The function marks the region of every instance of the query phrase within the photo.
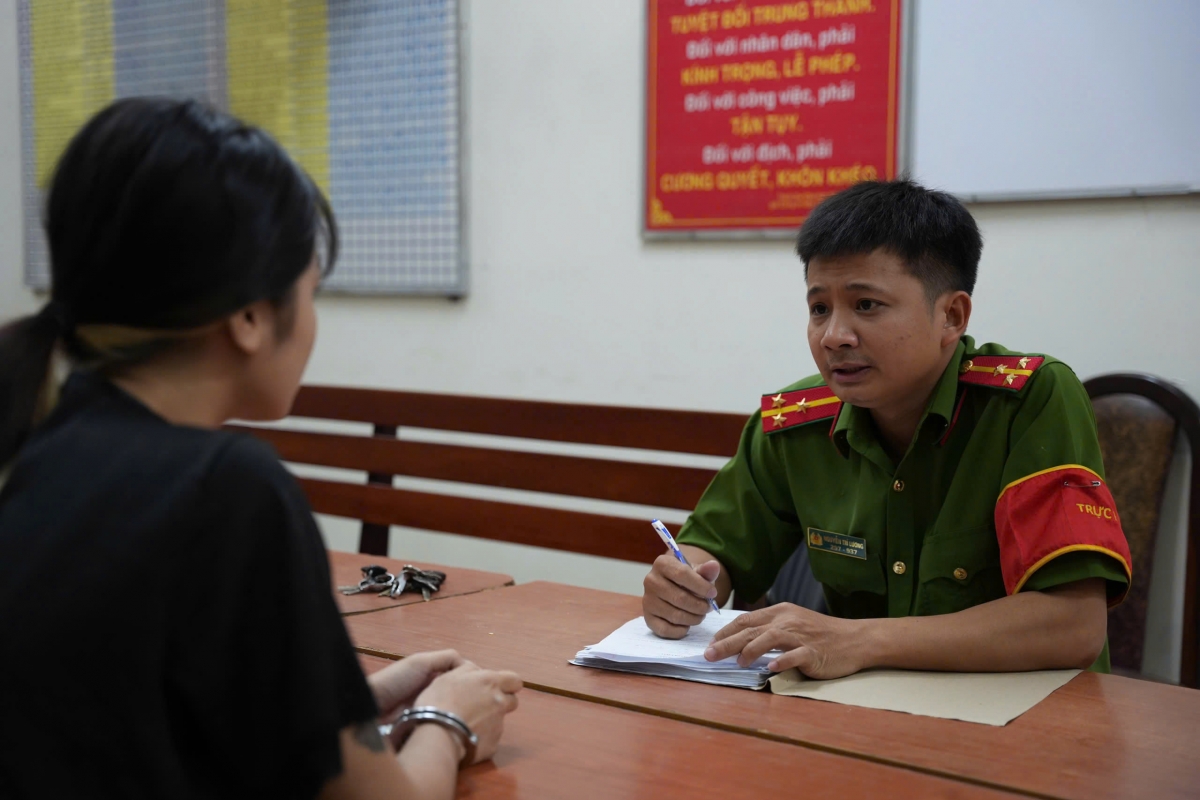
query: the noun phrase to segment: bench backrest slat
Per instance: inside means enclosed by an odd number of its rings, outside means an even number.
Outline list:
[[[732,457],[747,416],[712,412],[563,403],[324,386],[306,386],[302,388],[291,411],[293,416],[364,422],[380,425],[403,426],[565,442]]]
[[[285,461],[398,475],[682,509],[692,509],[714,475],[712,469],[626,462],[613,460],[398,440],[393,438],[356,436],[277,429],[256,429],[251,432],[271,443]]]
[[[303,478],[299,480],[315,511],[380,524],[391,524],[633,561],[652,562],[664,549],[644,521],[573,511],[380,487]]]

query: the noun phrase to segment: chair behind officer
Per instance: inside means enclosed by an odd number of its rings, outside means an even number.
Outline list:
[[[1191,481],[1187,491],[1187,540],[1180,683],[1192,687],[1200,686],[1200,585],[1200,443],[1200,409],[1190,397],[1175,386],[1151,375],[1113,374],[1094,377],[1084,383],[1093,403],[1106,473],[1132,553],[1135,579],[1126,601],[1110,612],[1108,625],[1113,671],[1142,675],[1151,581],[1166,487],[1178,433],[1183,432],[1192,457]]]

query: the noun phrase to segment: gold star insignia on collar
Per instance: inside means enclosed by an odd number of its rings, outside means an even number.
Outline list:
[[[787,418],[781,413],[778,413],[771,417],[775,427],[782,427]]]
[[[993,375],[1000,376],[998,375],[1003,375],[1006,373],[1006,369],[1004,365],[1000,364],[995,367],[993,371]]]
[[[1020,369],[1025,369],[1031,360],[1029,357],[1023,357],[1018,361],[1018,365]]]
[[[1009,386],[1013,384],[1015,380],[1016,376],[1013,374],[1007,374],[1003,382],[1005,386]]]
[[[779,393],[771,398],[773,407],[778,408],[784,405],[785,400],[782,393]]]
[[[803,413],[807,413],[808,405],[805,398],[801,398],[797,405],[797,410]]]

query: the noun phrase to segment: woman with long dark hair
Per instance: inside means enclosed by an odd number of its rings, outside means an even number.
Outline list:
[[[364,679],[331,595],[324,548],[306,499],[272,450],[256,439],[220,430],[228,419],[273,420],[288,413],[315,339],[314,291],[337,257],[336,223],[327,202],[310,178],[262,131],[192,102],[128,98],[101,111],[70,141],[50,185],[45,216],[52,282],[50,300],[41,311],[0,331],[0,796],[71,794],[115,796],[451,797],[458,763],[490,757],[521,684],[516,674],[481,670],[450,651],[420,654]],[[377,723],[402,711],[395,742],[383,741]],[[74,369],[61,388],[51,363],[60,352]]]

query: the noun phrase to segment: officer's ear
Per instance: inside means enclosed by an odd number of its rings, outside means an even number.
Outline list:
[[[965,333],[967,329],[972,310],[972,301],[970,295],[961,290],[943,294],[937,301],[936,317],[943,320],[942,341],[943,347],[955,344]]]

